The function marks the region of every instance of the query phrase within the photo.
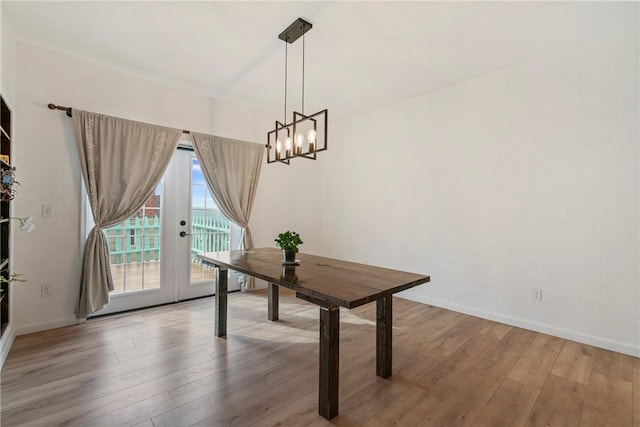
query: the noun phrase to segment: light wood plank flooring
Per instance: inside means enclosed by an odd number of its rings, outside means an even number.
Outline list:
[[[213,302],[211,298],[90,321],[86,324],[17,337],[1,374],[1,426],[45,426],[68,425],[91,426],[322,426],[330,424],[345,426],[614,426],[640,426],[640,361],[636,358],[394,297],[394,330],[393,376],[388,381],[375,376],[375,303],[353,310],[341,310],[340,387],[340,415],[330,423],[317,415],[318,308],[295,298],[289,290],[281,289],[280,322],[267,321],[266,292],[229,295],[229,336],[224,340],[213,336]]]

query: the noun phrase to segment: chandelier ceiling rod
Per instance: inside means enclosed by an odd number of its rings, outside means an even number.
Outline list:
[[[305,110],[304,106],[305,84],[305,37],[303,33],[302,40],[303,44],[302,53],[302,101],[301,105],[302,113],[304,116]]]
[[[284,97],[284,110],[283,123],[286,123],[287,109],[287,90],[288,82],[287,78],[288,72],[288,45],[289,44],[285,43],[285,70]]]

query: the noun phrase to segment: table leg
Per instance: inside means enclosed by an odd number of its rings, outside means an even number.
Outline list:
[[[269,282],[268,287],[268,319],[272,321],[277,321],[279,318],[279,286]]]
[[[227,304],[228,284],[227,286],[228,270],[225,268],[219,267],[216,271],[216,280],[215,299],[216,303],[215,322],[215,335],[219,337],[226,336],[227,330]]]
[[[338,413],[339,371],[339,325],[340,315],[339,306],[332,306],[320,308],[320,344],[319,367],[319,415],[329,420],[335,417]]]
[[[376,374],[385,379],[390,377],[392,372],[392,295],[381,298],[376,301],[377,308],[376,319]]]

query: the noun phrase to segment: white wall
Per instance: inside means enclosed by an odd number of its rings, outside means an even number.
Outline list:
[[[322,212],[323,248],[327,255],[429,274],[433,282],[406,292],[405,297],[640,356],[639,203],[638,31],[633,32],[604,38],[598,45],[583,46],[465,82],[452,87],[333,124],[334,142],[322,163],[323,195]],[[543,289],[543,301],[533,302],[530,295],[533,288]]]
[[[46,106],[51,102],[62,105],[130,119],[262,143],[273,122],[271,115],[179,90],[87,62],[77,58],[19,42],[17,46],[17,109],[15,124],[20,136],[14,143],[15,160],[21,185],[15,203],[15,213],[20,216],[33,215],[38,229],[32,233],[15,234],[14,269],[24,274],[28,282],[15,287],[14,318],[18,334],[76,323],[74,309],[77,302],[81,267],[81,179],[72,129],[72,121],[62,112],[48,110]],[[288,172],[278,166],[263,166],[251,227],[262,229],[254,235],[256,244],[272,246],[275,232],[289,225],[293,217],[308,218],[308,212],[281,208],[297,190],[293,183],[309,177],[309,170],[292,168]],[[314,195],[298,193],[303,207],[317,205]],[[42,204],[52,204],[53,218],[40,218]],[[52,282],[52,297],[40,297],[41,284]],[[319,215],[318,209],[309,214]]]
[[[0,7],[0,48],[1,52],[0,57],[0,90],[7,103],[13,106],[15,97],[15,44],[14,31],[11,23],[8,19],[5,13],[2,12],[2,7]]]

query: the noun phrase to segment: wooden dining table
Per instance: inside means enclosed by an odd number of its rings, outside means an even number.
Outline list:
[[[223,338],[227,333],[227,278],[229,269],[268,281],[268,319],[274,321],[279,319],[278,292],[280,286],[292,289],[299,298],[319,306],[319,415],[329,420],[338,415],[339,369],[339,337],[340,307],[350,309],[376,301],[376,374],[385,379],[391,377],[392,363],[392,294],[429,282],[429,276],[302,253],[297,254],[295,264],[283,265],[282,251],[274,248],[205,253],[197,256],[204,264],[216,267],[216,288],[215,335]]]

